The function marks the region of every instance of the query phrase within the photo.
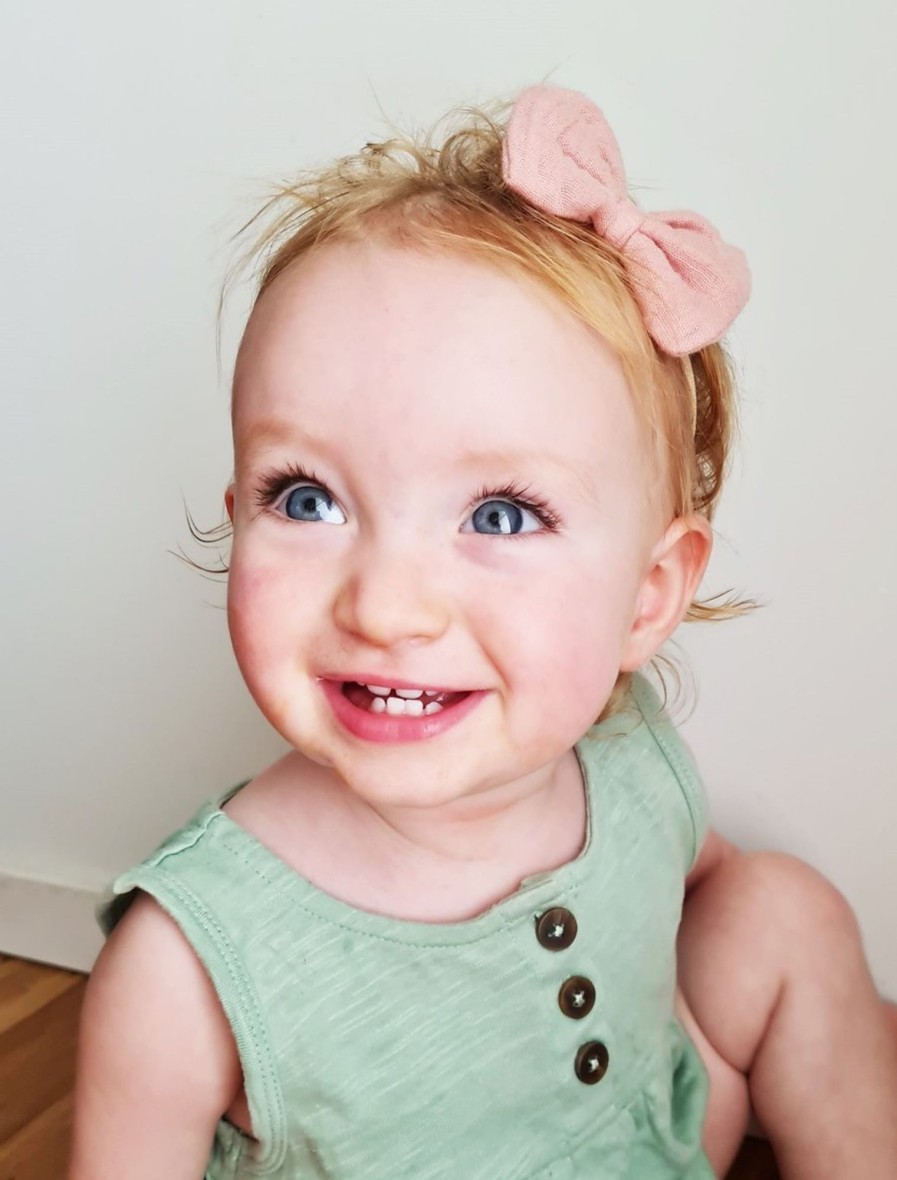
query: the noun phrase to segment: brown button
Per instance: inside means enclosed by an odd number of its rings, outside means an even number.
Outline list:
[[[581,1019],[590,1013],[594,1005],[596,997],[596,991],[594,985],[588,978],[580,976],[571,976],[561,985],[558,995],[558,1000],[561,1011],[567,1016],[573,1019]]]
[[[577,1078],[582,1082],[589,1085],[594,1084],[601,1080],[607,1071],[609,1063],[609,1055],[606,1047],[601,1041],[590,1041],[581,1046],[576,1056],[574,1067]]]
[[[571,945],[577,935],[577,924],[573,915],[563,907],[554,907],[536,918],[536,935],[539,942],[544,948],[554,951],[559,951],[565,949]]]

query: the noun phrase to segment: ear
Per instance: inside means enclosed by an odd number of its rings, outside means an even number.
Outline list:
[[[229,520],[233,525],[234,515],[234,485],[232,482],[227,488],[225,493],[224,500],[225,506]]]
[[[621,671],[634,671],[652,657],[683,619],[694,597],[709,559],[712,547],[712,531],[708,521],[700,515],[675,518],[653,550],[639,592],[636,612],[624,650]]]

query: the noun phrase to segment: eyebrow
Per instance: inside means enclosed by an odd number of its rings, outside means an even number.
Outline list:
[[[252,452],[268,448],[301,446],[311,448],[328,456],[334,453],[334,449],[326,440],[302,428],[278,419],[264,419],[253,423],[240,437],[240,452]]]
[[[462,460],[463,466],[475,471],[506,471],[512,475],[521,474],[526,479],[534,469],[537,480],[547,466],[554,474],[560,475],[568,485],[591,502],[600,498],[597,488],[591,478],[580,472],[575,471],[568,460],[546,452],[521,449],[497,449],[467,453]]]
[[[585,490],[591,497],[597,493],[594,487],[571,469],[569,461],[549,453],[519,448],[497,448],[465,453],[460,460],[461,466],[474,472],[489,471],[501,471],[509,474],[526,473],[536,467],[550,467]],[[279,419],[264,419],[252,424],[245,433],[240,450],[243,455],[268,448],[299,446],[313,450],[327,460],[336,460],[339,454],[338,446],[304,428]]]
[[[520,449],[497,449],[466,453],[463,457],[462,462],[464,466],[474,468],[523,469],[537,465],[549,465],[560,469],[569,474],[570,468],[569,462],[545,452]]]

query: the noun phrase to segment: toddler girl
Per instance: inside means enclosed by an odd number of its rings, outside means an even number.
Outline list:
[[[234,650],[252,697],[292,750],[253,780],[213,800],[141,865],[119,878],[101,917],[109,938],[85,999],[72,1179],[513,1180],[710,1177],[730,1166],[753,1104],[790,1177],[897,1176],[897,1061],[849,913],[836,893],[806,867],[782,857],[744,857],[708,830],[700,782],[643,669],[682,619],[733,613],[738,607],[697,603],[729,443],[733,389],[720,338],[748,296],[744,258],[696,214],[644,215],[628,198],[616,143],[600,112],[579,94],[537,87],[518,98],[505,128],[475,117],[438,147],[378,143],[294,188],[265,243],[261,287],[238,354],[233,393],[235,476],[225,498],[234,531],[227,606]]]

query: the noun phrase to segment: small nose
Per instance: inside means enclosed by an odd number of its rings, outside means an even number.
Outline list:
[[[386,648],[409,642],[435,640],[443,634],[449,623],[448,603],[437,587],[432,568],[428,571],[423,561],[398,551],[386,551],[369,546],[357,558],[340,585],[334,605],[334,616],[338,626],[377,647]]]

